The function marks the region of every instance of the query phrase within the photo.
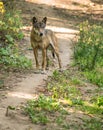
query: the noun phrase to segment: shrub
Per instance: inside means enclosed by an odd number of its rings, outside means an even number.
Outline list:
[[[20,11],[15,8],[14,0],[9,0],[11,1],[4,1],[4,6],[2,1],[1,3],[0,1],[0,67],[1,65],[4,69],[5,67],[8,68],[31,68],[32,64],[31,61],[24,56],[20,54],[20,52],[18,50],[16,41],[21,39],[23,38],[23,34],[21,30],[22,23],[21,20]]]
[[[87,22],[83,22],[80,26],[80,36],[79,40],[74,49],[74,55],[75,63],[79,65],[80,70],[84,71],[85,76],[91,81],[89,82],[91,82],[99,86],[99,87],[103,87],[103,72],[99,70],[102,70],[103,62],[103,50],[102,52],[103,46],[103,28],[101,26],[93,25],[88,25],[90,24],[86,21]]]
[[[90,81],[91,82],[99,86],[99,87],[103,87],[103,73],[99,72],[96,70],[91,70],[93,71],[88,71],[84,72],[84,74]]]
[[[61,110],[62,110],[62,108],[59,103],[55,100],[52,99],[52,98],[44,96],[45,95],[40,95],[42,96],[39,96],[37,100],[29,100],[26,107],[25,106],[25,110],[30,117],[33,123],[39,123],[46,124],[50,121],[49,116],[50,113],[55,114],[56,111]]]
[[[13,44],[14,44],[16,39],[22,39],[23,37],[23,33],[21,31],[22,21],[21,23],[20,11],[16,10],[7,9],[2,15],[1,13],[0,20],[0,42],[1,40],[0,46],[5,46],[3,45],[7,46],[7,45],[12,43]]]
[[[75,62],[78,63],[81,70],[91,70],[98,66],[102,66],[103,64],[103,50],[102,52],[103,46],[103,28],[101,26],[93,25],[88,25],[90,24],[86,21],[87,22],[83,22],[80,26],[80,37],[78,42],[74,49],[74,54]]]
[[[2,15],[5,11],[4,7],[3,2],[0,2],[0,12]]]
[[[32,63],[31,60],[28,59],[24,56],[20,54],[19,53],[17,49],[18,48],[13,48],[11,44],[11,46],[9,45],[8,47],[2,48],[4,47],[0,48],[0,65],[2,65],[4,69],[5,68],[11,68],[15,69],[16,68],[20,68],[24,69],[27,68],[31,68],[32,67]]]

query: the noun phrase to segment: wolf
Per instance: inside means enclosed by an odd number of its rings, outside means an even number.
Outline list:
[[[38,49],[41,49],[42,51],[42,59],[43,57],[42,64],[42,71],[45,71],[47,66],[47,50],[49,47],[50,45],[52,49],[52,51],[53,57],[55,53],[56,54],[58,61],[59,66],[60,70],[62,66],[61,65],[61,60],[59,55],[59,51],[57,39],[53,31],[52,31],[48,29],[44,29],[46,28],[47,18],[48,17],[44,17],[44,18],[40,20],[34,16],[32,19],[32,27],[30,37],[31,46],[32,46],[35,59],[36,63],[36,69],[39,70],[38,54]]]

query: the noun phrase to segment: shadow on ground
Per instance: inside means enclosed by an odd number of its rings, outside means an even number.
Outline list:
[[[103,7],[97,7],[101,5],[99,5],[92,3],[90,5],[88,4],[84,4],[84,5],[79,3],[73,2],[68,4],[68,9],[64,7],[66,6],[61,7],[61,6],[59,7],[55,5],[52,4],[51,6],[46,4],[39,4],[31,2],[28,1],[30,0],[23,2],[21,1],[17,2],[19,8],[22,10],[24,26],[26,24],[30,25],[31,21],[31,18],[36,15],[37,16],[44,17],[44,16],[48,17],[48,25],[50,25],[60,27],[64,27],[77,29],[79,24],[87,19],[90,23],[101,24],[103,25]],[[96,2],[96,0],[92,0],[92,2]],[[102,1],[99,3],[100,4]]]

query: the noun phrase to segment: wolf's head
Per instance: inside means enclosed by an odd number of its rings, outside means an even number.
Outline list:
[[[35,17],[33,17],[32,20],[33,28],[35,33],[41,37],[44,35],[45,31],[46,24],[47,20],[47,17],[45,17],[41,20],[39,20]]]

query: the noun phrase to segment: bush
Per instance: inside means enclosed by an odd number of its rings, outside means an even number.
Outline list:
[[[21,31],[22,21],[21,23],[20,11],[19,11],[15,9],[15,10],[8,8],[7,9],[7,10],[0,12],[1,16],[0,17],[0,39],[1,43],[0,41],[0,46],[5,46],[3,45],[7,46],[7,45],[12,43],[13,45],[15,42],[15,40],[20,39],[24,38],[23,37],[23,33]],[[4,6],[1,7],[4,8]]]
[[[26,113],[29,114],[30,117],[33,123],[39,123],[46,124],[51,120],[49,119],[50,117],[51,112],[53,114],[55,114],[55,112],[63,109],[57,101],[52,99],[52,98],[44,96],[45,95],[40,95],[37,100],[29,100],[26,107],[25,108]]]
[[[98,66],[103,66],[103,50],[102,52],[103,46],[103,28],[101,26],[93,25],[89,25],[89,24],[87,21],[83,23],[80,26],[80,37],[78,42],[76,46],[75,45],[74,54],[75,62],[78,63],[81,70],[91,70]]]
[[[0,12],[2,15],[5,11],[4,7],[3,2],[0,2]]]
[[[103,73],[96,70],[91,70],[93,71],[88,71],[84,72],[84,74],[90,81],[91,82],[99,86],[99,87],[103,87]]]
[[[3,48],[4,47],[0,48],[0,65],[2,65],[4,69],[5,68],[11,68],[15,69],[16,68],[20,68],[24,69],[27,68],[31,68],[32,67],[32,63],[31,60],[28,59],[24,56],[20,54],[19,53],[17,49],[18,48],[13,48],[12,44],[11,46],[10,46]]]
[[[81,69],[80,70],[84,71],[85,76],[91,81],[89,82],[91,82],[99,86],[99,87],[103,87],[103,73],[102,69],[103,63],[103,50],[102,52],[103,46],[103,28],[101,26],[93,25],[88,25],[90,24],[86,21],[87,22],[83,22],[80,26],[80,36],[79,40],[74,49],[74,55],[75,63],[79,65],[77,66]]]
[[[16,42],[16,41],[21,39],[23,38],[23,34],[21,30],[22,24],[20,15],[20,11],[16,10],[15,6],[14,1],[10,0],[11,1],[5,1],[3,6],[3,2],[0,2],[0,66],[2,66],[2,67],[7,69],[8,68],[31,68],[32,64],[31,61],[24,56],[20,54],[19,49],[16,47],[18,46]]]

